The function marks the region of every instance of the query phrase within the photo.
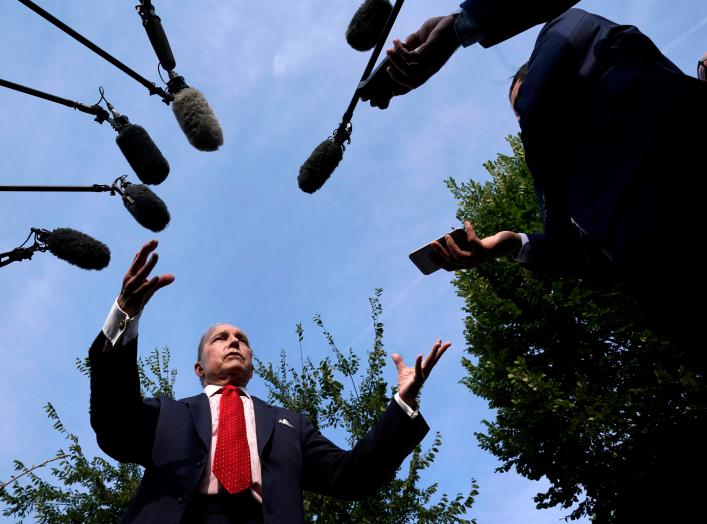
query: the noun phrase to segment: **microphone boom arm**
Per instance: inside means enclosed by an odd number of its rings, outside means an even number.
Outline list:
[[[28,248],[17,248],[11,251],[4,253],[0,253],[0,267],[3,267],[11,263],[31,259],[33,255],[37,250],[37,248],[32,247]]]
[[[0,185],[0,192],[109,192],[113,197],[116,193],[122,196],[125,189],[131,185],[126,174],[115,179],[111,185],[103,184],[95,184],[88,186],[66,185]],[[33,230],[34,233],[42,233],[42,230]]]
[[[42,238],[43,234],[47,233],[46,230],[31,228],[30,234],[22,245],[10,251],[4,253],[0,253],[0,268],[8,265],[11,263],[31,259],[35,252],[39,251],[43,252],[47,250],[48,248]],[[35,236],[33,245],[29,247],[23,247],[33,235]]]
[[[15,83],[4,79],[0,79],[0,86],[4,87],[33,96],[75,109],[81,112],[95,116],[95,120],[101,124],[105,121],[110,119],[109,113],[104,109],[97,105],[90,106],[35,89],[30,87]]]
[[[88,48],[122,71],[148,89],[150,95],[159,95],[164,103],[169,104],[175,98],[171,94],[162,89],[139,74],[92,42],[54,16],[49,13],[30,0],[17,0],[21,3],[52,24]]]
[[[0,192],[110,192],[119,191],[119,189],[115,186],[100,184],[94,184],[90,186],[61,186],[21,185],[0,185]]]
[[[378,59],[392,28],[403,5],[404,0],[396,0],[396,1],[383,29],[360,80],[359,85],[369,77]],[[359,86],[356,89],[335,136],[339,136],[339,133],[345,130],[350,122],[357,104],[360,98],[359,91]]]

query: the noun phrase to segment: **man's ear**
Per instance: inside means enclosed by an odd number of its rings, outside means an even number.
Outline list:
[[[194,365],[194,369],[195,373],[200,379],[204,377],[205,372],[200,362],[197,361]]]

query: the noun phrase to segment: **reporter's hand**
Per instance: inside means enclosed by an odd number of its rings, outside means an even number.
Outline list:
[[[423,84],[443,66],[460,45],[459,40],[454,29],[456,15],[449,15],[429,19],[415,32],[410,35],[402,42],[398,39],[393,40],[393,49],[387,50],[387,55],[392,64],[388,71],[394,81],[402,87],[411,90],[416,88]]]
[[[158,253],[153,253],[148,262],[148,255],[155,250],[158,244],[157,240],[150,240],[138,252],[124,277],[120,294],[117,300],[118,306],[131,318],[139,314],[157,290],[170,284],[175,280],[174,275],[170,274],[155,276],[148,280],[148,276],[157,263]]]
[[[466,239],[458,243],[449,235],[445,236],[446,247],[436,240],[431,243],[439,256],[443,268],[449,271],[474,267],[489,260],[502,256],[517,256],[522,246],[521,235],[510,231],[503,231],[482,239],[478,238],[471,223],[466,220],[465,225]]]
[[[393,47],[387,50],[387,55],[391,65],[386,69],[394,85],[393,91],[388,93],[378,93],[370,99],[371,106],[383,109],[387,108],[392,97],[403,95],[423,84],[442,67],[460,45],[454,26],[456,15],[450,15],[431,18],[424,22],[418,30],[410,35],[402,42],[398,39],[393,40]]]
[[[417,397],[425,381],[440,358],[451,344],[450,342],[443,343],[438,339],[433,346],[431,351],[424,360],[421,354],[417,356],[414,367],[410,367],[406,366],[401,355],[396,353],[391,356],[396,366],[398,374],[398,393],[402,401],[413,409],[417,409]]]

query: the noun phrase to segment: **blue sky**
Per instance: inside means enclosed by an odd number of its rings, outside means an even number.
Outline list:
[[[196,342],[206,326],[223,320],[245,328],[260,359],[276,360],[282,347],[297,355],[296,322],[305,323],[305,353],[317,360],[327,349],[310,318],[320,312],[340,345],[365,353],[372,339],[368,298],[376,287],[382,287],[387,351],[400,353],[409,361],[440,337],[454,342],[423,391],[422,410],[432,429],[441,431],[445,443],[424,481],[439,481],[441,492],[454,493],[468,489],[470,478],[478,479],[481,493],[471,515],[483,522],[557,522],[566,510],[535,511],[531,496],[544,486],[513,474],[494,474],[497,460],[477,447],[473,433],[492,412],[459,383],[464,346],[461,303],[444,272],[424,278],[407,259],[408,253],[455,225],[455,204],[442,181],[447,178],[486,180],[482,163],[508,150],[504,138],[518,129],[506,99],[508,78],[530,54],[538,28],[491,49],[461,49],[440,73],[426,85],[379,112],[361,104],[354,116],[352,142],[335,174],[314,196],[301,193],[296,184],[298,169],[314,147],[336,128],[369,56],[349,49],[342,35],[359,2],[316,2],[309,0],[156,2],[156,7],[170,38],[180,74],[206,95],[222,123],[225,145],[216,153],[199,153],[188,144],[169,109],[145,89],[18,3],[4,0],[0,18],[0,77],[90,104],[98,100],[99,85],[116,108],[147,129],[171,165],[171,175],[155,190],[168,205],[173,219],[166,231],[154,236],[133,221],[118,198],[102,194],[0,194],[2,252],[20,245],[32,227],[74,227],[108,243],[112,251],[111,265],[102,272],[85,272],[40,252],[32,261],[13,264],[0,270],[0,357],[3,363],[0,381],[0,481],[9,478],[14,457],[33,464],[51,456],[63,443],[51,428],[41,407],[51,399],[69,429],[78,434],[88,453],[98,452],[88,421],[88,383],[74,368],[74,359],[85,354],[118,291],[122,276],[139,246],[153,236],[160,240],[158,271],[175,273],[177,282],[156,294],[141,319],[141,353],[169,345],[179,374],[175,388],[182,397],[199,389],[192,371]],[[0,90],[0,184],[106,184],[125,173],[138,182],[114,142],[115,132],[78,112],[5,89]],[[703,0],[635,0],[620,2],[585,0],[578,6],[623,23],[638,25],[683,70],[693,76],[697,59],[706,51],[707,7]],[[156,83],[157,63],[131,2],[102,0],[40,1],[41,5]],[[404,37],[429,16],[451,13],[457,2],[407,2],[390,37]],[[255,395],[266,396],[263,382],[255,378],[250,388]],[[391,383],[396,379],[392,362],[384,372]]]

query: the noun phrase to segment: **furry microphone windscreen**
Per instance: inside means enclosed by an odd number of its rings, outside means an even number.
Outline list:
[[[140,225],[154,232],[159,232],[165,229],[170,221],[170,214],[164,202],[151,190],[147,186],[140,184],[131,184],[123,189],[122,199],[126,208]]]
[[[174,114],[182,130],[195,148],[202,151],[216,151],[223,143],[223,133],[216,115],[201,92],[195,88],[185,87],[175,94],[172,106]]]
[[[45,241],[50,252],[57,257],[71,264],[84,269],[100,270],[108,266],[110,259],[110,250],[105,244],[85,234],[75,230],[67,228],[58,228],[46,235]]]
[[[343,157],[343,147],[333,139],[327,139],[317,146],[310,156],[300,168],[300,173],[298,177],[298,184],[301,190],[307,193],[311,194],[320,189],[339,164]]]
[[[374,48],[384,28],[388,18],[392,10],[392,6],[389,0],[365,0],[355,13],[350,22],[346,32],[346,39],[349,45],[356,50],[361,51],[367,51]]]
[[[130,165],[141,181],[147,184],[159,184],[164,181],[169,173],[170,168],[167,161],[144,128],[138,125],[128,124],[118,130],[116,142]]]

